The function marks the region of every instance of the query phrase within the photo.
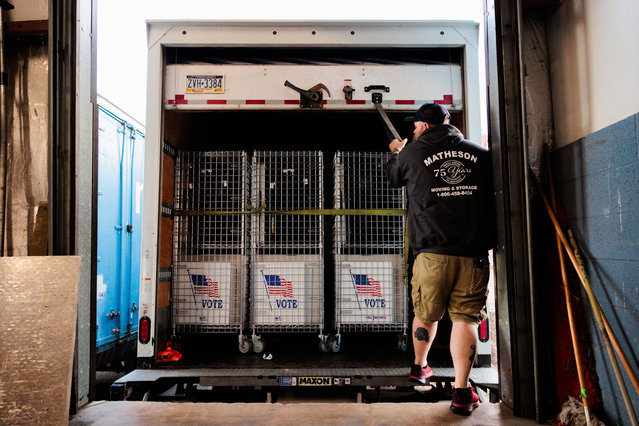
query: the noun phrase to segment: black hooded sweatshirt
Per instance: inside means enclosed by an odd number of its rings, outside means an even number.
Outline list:
[[[392,187],[406,186],[408,201],[408,232],[411,247],[414,255],[424,252],[470,257],[484,257],[495,244],[496,228],[490,152],[466,140],[456,127],[445,124],[429,128],[415,140],[405,145],[400,153],[391,157],[386,167],[386,174]]]

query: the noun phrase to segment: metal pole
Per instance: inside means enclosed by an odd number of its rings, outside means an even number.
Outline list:
[[[6,107],[6,89],[7,81],[5,69],[4,50],[4,12],[5,8],[11,9],[14,7],[4,2],[0,2],[0,180],[0,257],[5,255],[5,237],[6,183],[7,154]]]
[[[639,395],[639,381],[631,366],[631,363],[625,354],[622,350],[620,345],[606,317],[601,310],[602,314],[602,319],[607,330],[612,344],[615,351],[619,357],[625,370],[628,375],[637,395]],[[583,265],[581,265],[583,273],[585,277],[585,270],[583,270]],[[577,260],[580,260],[579,256],[577,256]]]
[[[529,284],[531,345],[532,353],[533,369],[532,374],[534,386],[535,412],[535,417],[537,422],[541,422],[540,403],[539,396],[540,392],[539,377],[539,365],[537,345],[537,330],[535,284],[533,266],[533,256],[532,237],[533,233],[530,202],[531,196],[528,183],[530,180],[527,143],[528,145],[528,138],[526,114],[524,72],[525,67],[524,64],[522,48],[522,13],[521,0],[515,0],[515,15],[517,35],[516,41],[519,79],[519,107],[522,142],[523,171],[524,187],[524,215],[526,230],[526,247],[528,280]]]

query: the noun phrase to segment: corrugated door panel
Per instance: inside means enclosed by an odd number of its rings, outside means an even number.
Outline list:
[[[132,199],[131,216],[132,231],[131,236],[131,254],[130,287],[129,323],[132,323],[130,330],[133,333],[137,332],[138,326],[139,293],[140,281],[140,261],[143,214],[142,206],[144,185],[144,144],[145,140],[144,135],[138,132],[134,132],[132,162],[131,199]]]
[[[120,300],[121,248],[121,224],[120,220],[121,208],[121,159],[123,147],[123,123],[100,109],[99,123],[98,170],[98,251],[97,274],[97,346],[98,352],[107,348],[117,340],[119,324]]]
[[[121,152],[121,218],[120,225],[121,243],[120,298],[120,306],[119,327],[118,338],[125,338],[128,334],[128,330],[130,302],[130,292],[129,294],[132,250],[131,243],[131,209],[132,205],[131,192],[132,168],[133,142],[131,138],[131,127],[125,123],[123,131],[123,148]]]

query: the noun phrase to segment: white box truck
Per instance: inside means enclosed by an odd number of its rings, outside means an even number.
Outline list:
[[[256,370],[257,356],[249,354],[244,373],[223,373],[217,367],[229,368],[218,343],[208,353],[206,339],[222,338],[222,334],[206,334],[211,331],[229,332],[244,353],[257,341],[261,351],[264,346],[251,323],[251,308],[268,306],[269,284],[271,293],[290,304],[285,273],[265,272],[265,262],[274,262],[283,272],[294,265],[314,265],[322,271],[306,268],[304,277],[323,280],[323,287],[307,287],[301,295],[308,298],[310,290],[322,311],[311,327],[295,329],[297,318],[288,313],[274,313],[272,317],[258,317],[258,323],[291,325],[291,331],[317,333],[322,350],[340,340],[331,335],[335,310],[335,279],[344,273],[332,263],[335,221],[332,165],[337,151],[385,153],[390,139],[374,104],[381,104],[400,134],[410,138],[413,127],[402,119],[426,102],[437,102],[449,108],[452,123],[469,139],[481,144],[478,56],[478,23],[462,21],[418,22],[298,22],[154,21],[148,23],[148,74],[145,161],[144,221],[141,256],[139,363],[140,368],[113,385],[117,398],[128,384],[152,383],[160,378],[187,376],[200,385],[284,386],[305,377],[323,377],[322,382],[369,386],[394,385],[405,382],[409,363],[393,364],[397,354],[366,359],[357,366],[345,360],[336,373],[333,362],[308,371],[309,351],[299,346],[286,353],[286,372]],[[291,152],[320,152],[323,184],[319,195],[304,192],[316,178],[303,174],[303,164],[286,165],[269,183],[270,195],[260,199],[319,198],[319,208],[277,211],[270,205],[241,202],[241,208],[175,209],[175,198],[202,196],[207,187],[197,176],[233,173],[233,167],[201,166],[196,160],[180,164],[179,152],[219,152],[240,151],[250,159],[254,152],[272,151],[284,158]],[[232,262],[238,287],[229,291],[238,298],[229,308],[245,315],[236,327],[216,327],[212,319],[187,321],[205,323],[208,327],[191,329],[198,343],[185,348],[182,363],[164,370],[157,357],[169,341],[181,340],[184,320],[176,310],[193,299],[193,278],[179,298],[172,283],[179,254],[199,262]],[[404,265],[391,265],[391,258],[407,262],[406,252],[390,253],[378,251],[374,257],[354,256],[358,266],[386,260],[385,267],[398,269],[387,276],[406,280]],[[403,304],[395,303],[375,311],[384,324]],[[222,178],[210,192],[220,199],[232,178]],[[407,298],[406,286],[383,282],[381,286]],[[249,226],[251,216],[271,214],[256,231]],[[359,283],[373,300],[376,280]],[[176,183],[177,169],[191,179]],[[259,250],[247,250],[251,240],[260,242]],[[234,217],[239,226],[223,228]],[[193,357],[193,348],[210,355]],[[404,344],[410,324],[403,324]],[[228,325],[228,311],[223,311],[222,320]],[[263,278],[280,275],[280,282]],[[490,345],[479,350],[490,355]],[[365,375],[357,368],[370,368]],[[189,237],[180,240],[179,232]],[[242,188],[243,195],[252,189]]]

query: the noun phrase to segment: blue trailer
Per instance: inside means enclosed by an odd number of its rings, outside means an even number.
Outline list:
[[[99,98],[98,137],[98,248],[97,260],[96,341],[97,369],[103,369],[118,365],[129,356],[134,361],[137,340],[140,269],[140,254],[142,215],[144,152],[144,127],[104,99]]]

